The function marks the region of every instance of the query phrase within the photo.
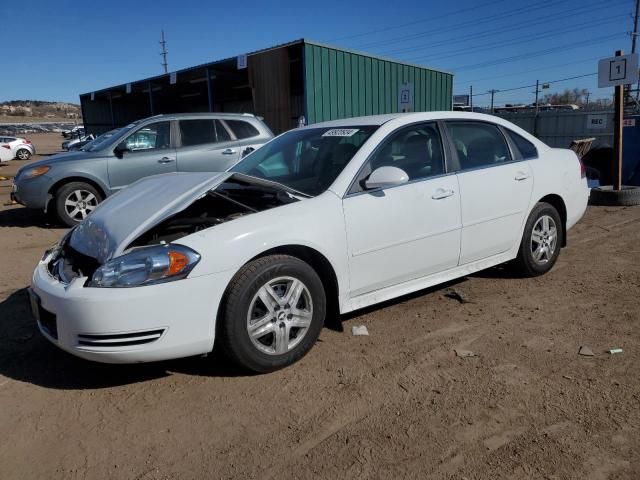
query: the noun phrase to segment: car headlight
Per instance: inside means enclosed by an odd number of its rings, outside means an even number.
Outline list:
[[[197,264],[201,257],[197,252],[185,246],[168,244],[140,248],[107,262],[96,270],[89,285],[91,287],[133,287],[161,283],[185,278]]]
[[[52,168],[49,166],[40,166],[24,170],[24,172],[20,172],[20,178],[27,179],[37,177],[43,175],[48,172]]]

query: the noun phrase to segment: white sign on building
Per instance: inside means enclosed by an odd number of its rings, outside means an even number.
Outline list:
[[[607,129],[607,115],[599,115],[596,114],[592,115],[587,115],[587,129]]]
[[[398,110],[401,112],[411,112],[413,109],[413,83],[404,83],[399,85],[398,98]]]

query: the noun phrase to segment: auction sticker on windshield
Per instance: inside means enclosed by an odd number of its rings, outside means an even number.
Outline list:
[[[326,137],[350,137],[354,135],[355,133],[359,131],[359,129],[331,129],[326,132],[321,136]]]

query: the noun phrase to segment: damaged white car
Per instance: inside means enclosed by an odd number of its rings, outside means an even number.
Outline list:
[[[588,195],[584,169],[573,151],[550,148],[508,121],[486,115],[451,112],[434,112],[353,118],[304,127],[280,135],[224,173],[182,173],[161,175],[141,180],[108,199],[43,256],[34,273],[30,293],[34,315],[43,334],[62,349],[87,359],[113,363],[144,362],[209,353],[216,343],[242,367],[261,372],[277,369],[300,359],[315,343],[327,315],[337,315],[393,298],[512,260],[524,275],[540,275],[552,268],[566,239],[566,232],[585,212]]]

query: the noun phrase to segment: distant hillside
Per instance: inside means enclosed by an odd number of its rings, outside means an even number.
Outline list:
[[[76,119],[81,117],[81,110],[79,105],[70,103],[33,100],[12,100],[10,101],[0,102],[0,115],[4,116],[19,117],[57,118],[63,118]]]

